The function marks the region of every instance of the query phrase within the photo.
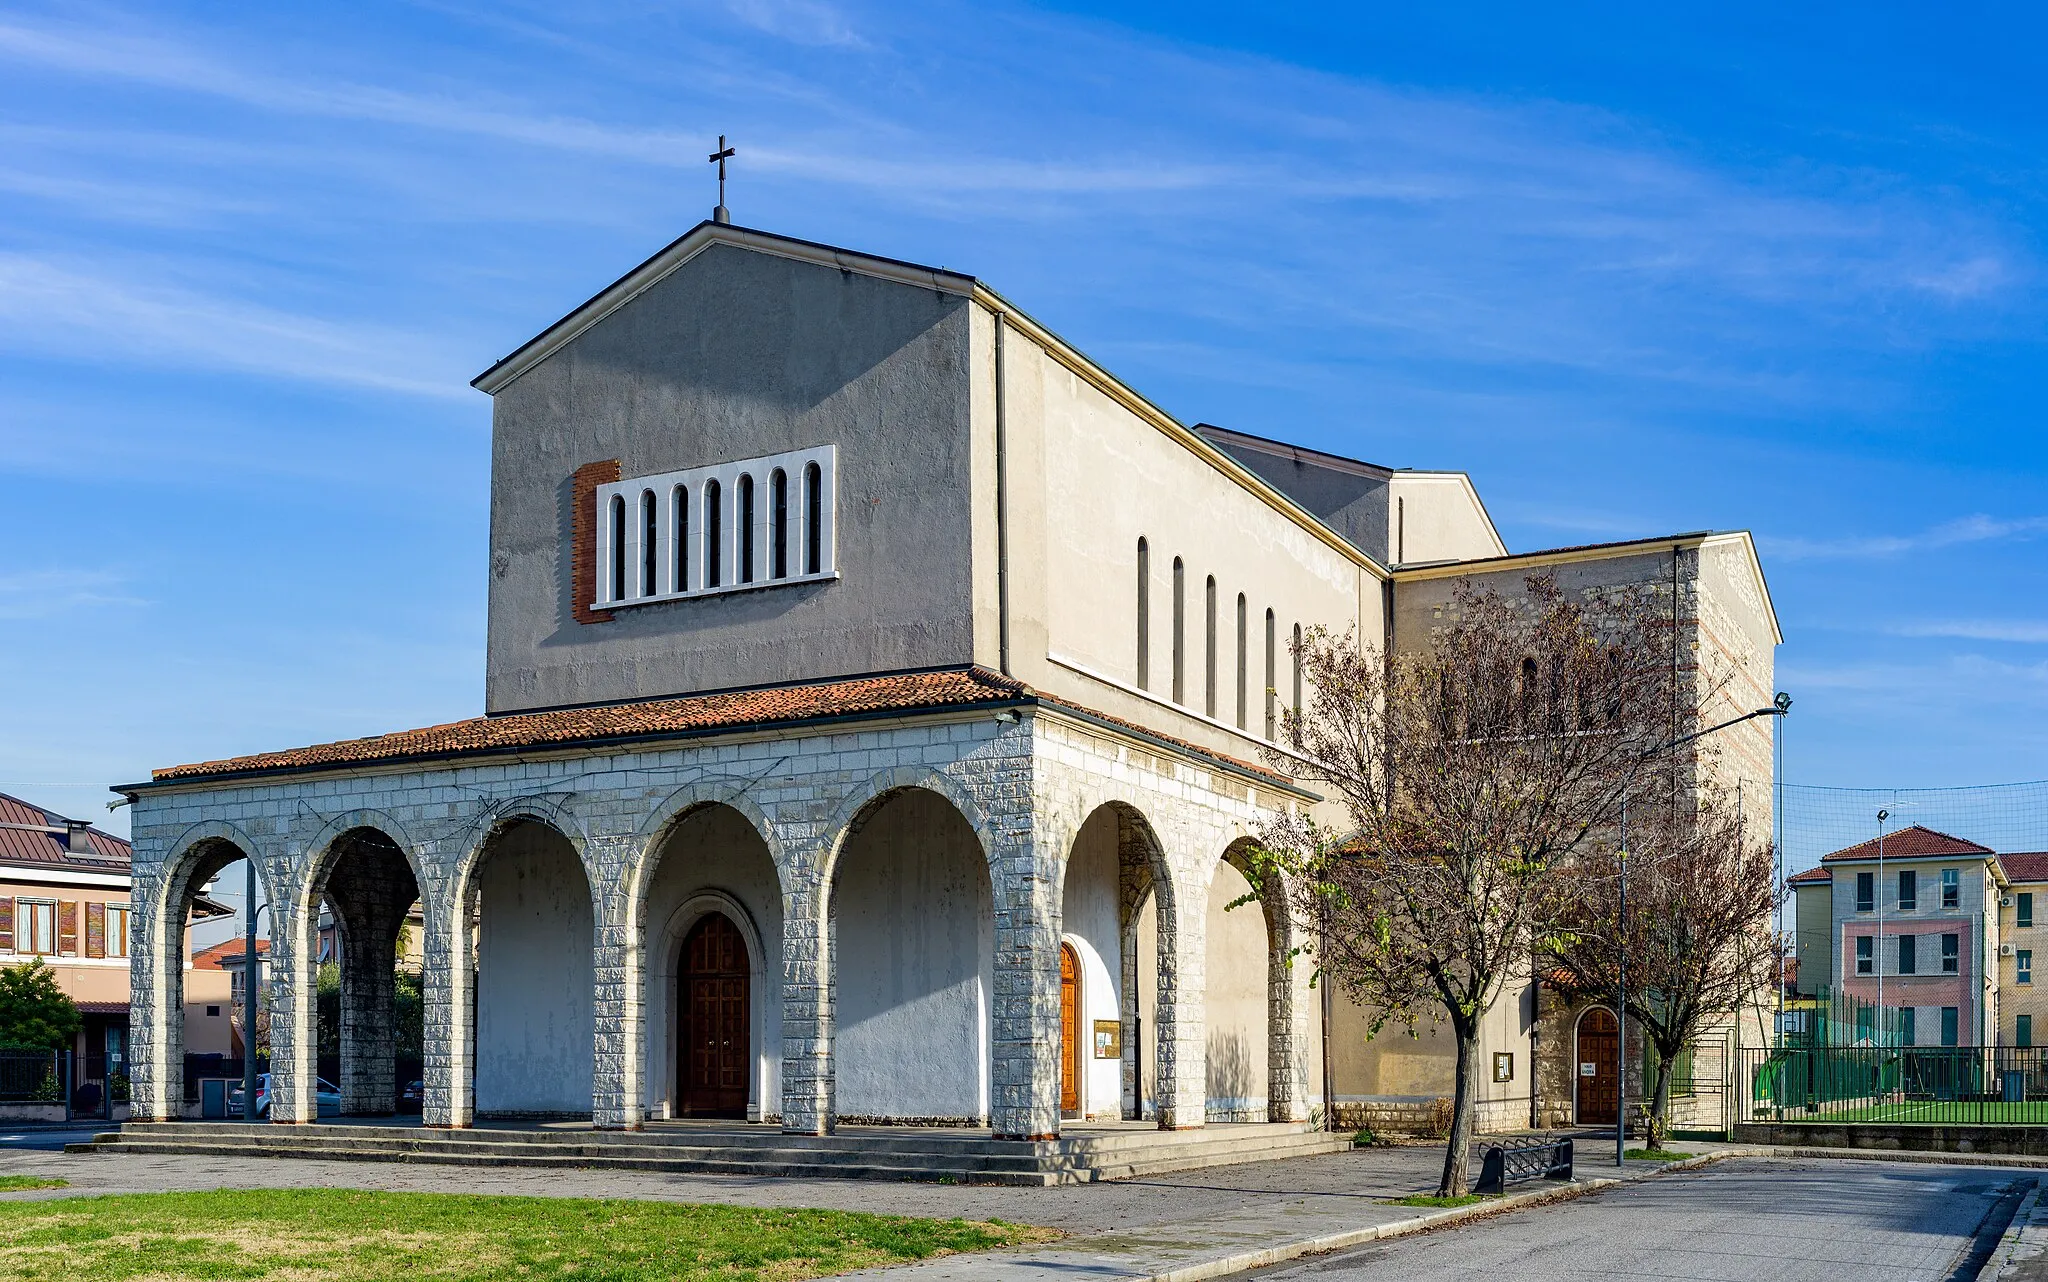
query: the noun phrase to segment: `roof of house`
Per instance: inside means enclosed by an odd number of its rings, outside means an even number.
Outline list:
[[[1795,885],[1822,884],[1832,882],[1832,871],[1824,867],[1817,867],[1793,875],[1787,878],[1788,884]]]
[[[1277,772],[1036,692],[1025,684],[977,666],[478,718],[377,736],[154,770],[152,783],[404,762],[514,751],[690,737],[743,729],[954,709],[1047,705],[1293,789],[1293,783]]]
[[[81,1013],[90,1015],[125,1016],[130,1015],[130,1003],[126,1001],[78,1000],[74,1004]]]
[[[1993,856],[1994,852],[1988,847],[1918,825],[1912,825],[1884,835],[1882,839],[1882,855],[1889,859],[1904,859],[1951,856]],[[1823,863],[1877,859],[1880,854],[1880,838],[1873,839],[1826,854]]]
[[[1999,859],[2009,881],[2016,883],[2048,882],[2048,852],[2020,852],[1999,855]]]
[[[123,874],[129,873],[133,853],[129,842],[93,827],[84,828],[89,850],[75,853],[67,848],[65,838],[69,821],[64,816],[9,795],[0,794],[0,863]]]
[[[225,970],[228,962],[238,967],[243,964],[246,951],[246,941],[241,938],[231,938],[220,943],[197,951],[192,956],[193,969],[208,970]],[[267,957],[270,950],[270,940],[260,937],[256,941],[257,954]]]

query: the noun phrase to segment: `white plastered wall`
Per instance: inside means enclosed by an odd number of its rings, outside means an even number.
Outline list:
[[[987,1118],[989,1105],[989,997],[993,989],[994,921],[987,861],[974,832],[949,802],[932,793],[910,789],[883,801],[839,854],[830,902],[835,984],[833,1052],[839,1117],[964,1122]]]
[[[478,870],[481,915],[478,936],[475,1096],[478,1115],[590,1114],[594,1059],[593,982],[593,910],[586,876],[573,848],[560,835],[536,824],[519,824],[506,832]]]
[[[1251,892],[1249,881],[1234,867],[1220,861],[1210,883],[1206,931],[1205,1006],[1207,1109],[1211,1121],[1257,1121],[1266,1119],[1269,1092],[1268,985],[1270,953],[1264,907],[1257,901],[1228,906]]]
[[[1502,556],[1507,553],[1469,478],[1462,473],[1401,471],[1391,477],[1389,497],[1389,553],[1398,565],[1450,560],[1468,560]]]

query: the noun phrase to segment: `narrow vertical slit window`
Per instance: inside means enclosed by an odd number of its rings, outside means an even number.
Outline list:
[[[735,580],[740,583],[752,583],[755,579],[755,484],[751,475],[743,474],[739,479],[737,490],[738,511],[735,519],[739,558]]]
[[[625,595],[626,569],[626,509],[623,497],[614,495],[610,504],[610,524],[611,560],[607,599],[611,601],[621,601]]]
[[[1214,576],[1207,576],[1205,590],[1205,689],[1204,714],[1215,719],[1218,710],[1217,669],[1217,588]]]
[[[652,490],[643,491],[641,498],[642,537],[641,596],[651,596],[659,593],[658,566],[659,543],[657,499]]]
[[[724,578],[722,563],[723,506],[720,483],[714,479],[706,483],[704,490],[705,552],[705,583],[708,588],[721,586]]]
[[[690,587],[689,562],[689,500],[687,487],[679,485],[674,488],[672,499],[673,513],[672,537],[673,555],[672,583],[674,592],[687,592]]]
[[[1173,560],[1172,636],[1171,641],[1172,651],[1171,694],[1174,703],[1185,703],[1184,680],[1185,568],[1181,558],[1177,557]]]
[[[788,488],[786,473],[778,468],[771,475],[770,492],[772,532],[771,539],[771,577],[778,579],[788,577]]]
[[[1136,684],[1142,690],[1149,689],[1149,547],[1146,539],[1141,537],[1137,544],[1136,629]]]
[[[1248,609],[1246,596],[1240,593],[1236,601],[1236,690],[1235,725],[1240,731],[1247,727],[1248,688]]]
[[[1274,612],[1270,609],[1265,612],[1264,715],[1264,737],[1270,741],[1277,737],[1277,688],[1276,621]]]
[[[1297,727],[1293,736],[1295,747],[1299,747],[1299,729],[1298,720],[1302,711],[1304,692],[1302,662],[1303,630],[1298,621],[1293,628],[1291,651],[1292,659],[1292,707],[1297,718]]]

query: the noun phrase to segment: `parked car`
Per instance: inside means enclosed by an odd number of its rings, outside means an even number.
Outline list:
[[[322,1078],[316,1078],[315,1089],[317,1113],[318,1117],[335,1117],[341,1114],[341,1096],[337,1088]],[[256,1113],[258,1117],[267,1118],[269,1114],[271,1074],[262,1072],[257,1079]],[[245,1112],[242,1086],[238,1083],[231,1087],[228,1094],[227,1113],[230,1120],[241,1118]]]
[[[424,1093],[424,1085],[422,1080],[415,1079],[405,1084],[400,1093],[398,1107],[400,1112],[409,1113],[419,1113],[423,1111]]]

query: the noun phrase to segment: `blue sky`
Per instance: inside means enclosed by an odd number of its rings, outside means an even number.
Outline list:
[[[0,683],[8,692],[0,787],[77,814],[153,766],[473,716],[481,707],[488,405],[467,379],[708,212],[715,192],[703,157],[721,131],[739,147],[729,201],[741,223],[977,273],[1175,413],[1395,465],[1468,469],[1515,550],[1704,528],[1755,530],[1787,635],[1778,682],[1795,696],[1787,772],[1799,783],[1904,786],[2048,778],[2048,498],[2037,407],[2044,370],[2044,31],[2023,9],[1818,6],[1793,19],[1764,7],[1677,18],[1641,7],[1391,6],[1384,12],[1166,2],[1107,7],[786,2],[472,6],[372,3],[290,6],[9,4],[0,18]]]

